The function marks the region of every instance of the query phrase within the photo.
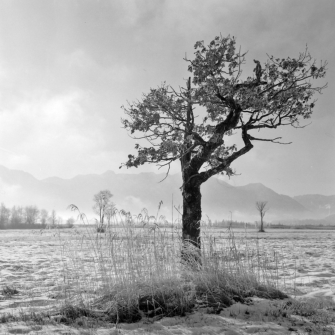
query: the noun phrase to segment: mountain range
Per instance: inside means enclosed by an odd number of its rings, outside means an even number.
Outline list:
[[[54,209],[65,218],[75,215],[68,208],[69,204],[74,204],[89,217],[93,217],[93,196],[100,191],[107,189],[113,194],[112,200],[118,209],[123,209],[134,214],[139,214],[143,208],[147,209],[150,215],[165,215],[167,220],[171,222],[172,214],[174,219],[180,218],[182,200],[180,188],[182,184],[181,174],[170,175],[163,181],[165,174],[145,173],[134,174],[118,173],[108,171],[102,174],[95,174],[79,175],[70,179],[65,179],[54,177],[38,180],[29,173],[0,166],[0,201],[8,207],[16,205],[24,206],[29,205],[36,205],[39,209],[44,208],[50,211]],[[252,222],[259,220],[259,215],[255,207],[256,201],[267,201],[268,210],[264,220],[320,219],[329,216],[330,220],[334,220],[335,206],[335,196],[313,195],[304,195],[293,197],[280,194],[260,183],[248,184],[244,186],[233,186],[215,177],[213,177],[201,186],[203,219],[220,220],[241,220]],[[158,212],[158,205],[162,201],[162,205]]]

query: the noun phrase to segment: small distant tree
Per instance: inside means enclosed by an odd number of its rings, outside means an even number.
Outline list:
[[[32,224],[32,225],[36,223],[39,213],[39,211],[37,207],[35,206],[27,206],[25,207],[26,223],[28,224]]]
[[[51,214],[49,218],[50,225],[52,226],[56,226],[57,224],[57,214],[55,210],[52,210]]]
[[[110,225],[111,223],[112,218],[115,214],[116,209],[115,204],[111,202],[112,203],[110,203],[106,206],[105,213],[105,217],[107,221],[107,224]]]
[[[72,228],[74,225],[75,219],[72,217],[71,217],[67,219],[66,222],[66,226]]]
[[[103,190],[96,194],[95,194],[93,199],[94,203],[93,209],[96,214],[99,215],[99,221],[103,226],[105,216],[108,211],[109,207],[111,204],[111,200],[112,196],[113,196],[109,190]]]
[[[10,221],[10,225],[15,226],[20,226],[18,225],[22,224],[22,208],[14,206],[13,206],[11,210]]]
[[[43,209],[40,212],[41,223],[44,225],[47,223],[48,217],[49,215],[47,210]]]
[[[1,203],[0,208],[0,228],[3,228],[9,224],[10,213],[10,209],[6,207],[3,203]]]
[[[232,176],[234,172],[231,166],[235,161],[252,150],[255,142],[264,140],[268,143],[282,143],[280,137],[267,137],[270,131],[286,126],[300,127],[300,121],[310,118],[315,106],[314,93],[321,93],[325,86],[314,86],[313,82],[326,75],[326,62],[317,65],[310,55],[307,49],[294,58],[289,57],[285,58],[269,56],[262,66],[259,60],[254,60],[256,66],[253,72],[243,74],[242,70],[246,60],[245,56],[236,45],[234,37],[217,36],[207,45],[202,41],[195,42],[195,50],[193,59],[184,58],[188,65],[188,69],[191,74],[184,87],[176,89],[164,83],[143,95],[142,99],[130,103],[123,108],[127,118],[122,120],[123,125],[138,142],[135,144],[136,154],[129,154],[128,159],[123,165],[127,167],[138,167],[146,163],[151,163],[167,167],[169,172],[170,164],[180,160],[183,183],[181,188],[183,200],[182,227],[182,238],[200,249],[200,223],[202,218],[201,199],[201,185],[215,175],[222,174]],[[239,134],[241,146],[228,139],[233,134]],[[263,130],[267,130],[266,134],[254,135]]]
[[[256,207],[260,215],[261,219],[261,223],[260,227],[259,232],[265,232],[264,228],[264,224],[263,219],[265,215],[265,214],[268,210],[268,208],[266,208],[267,202],[265,201],[257,201],[256,203]]]

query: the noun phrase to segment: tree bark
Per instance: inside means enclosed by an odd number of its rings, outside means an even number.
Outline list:
[[[187,262],[196,265],[201,264],[201,254],[200,223],[202,215],[201,204],[201,195],[200,188],[201,184],[198,179],[199,175],[192,175],[183,170],[183,189],[182,193],[183,199],[182,230],[183,247],[182,254],[182,259]],[[193,249],[190,254],[191,249]]]
[[[265,216],[261,214],[261,224],[259,232],[266,232],[264,231],[263,220],[263,216]]]
[[[182,218],[183,226],[183,230],[182,234],[183,240],[187,240],[195,246],[199,248],[201,247],[200,234],[200,222],[202,214],[201,205],[201,197],[200,186],[195,186],[185,185],[183,192],[183,213]]]

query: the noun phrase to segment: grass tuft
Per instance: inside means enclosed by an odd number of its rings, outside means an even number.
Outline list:
[[[14,287],[6,285],[7,286],[4,286],[1,290],[1,294],[6,297],[11,297],[17,294],[19,294],[19,291]]]

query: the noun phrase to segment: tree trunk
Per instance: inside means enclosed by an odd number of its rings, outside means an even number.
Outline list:
[[[261,224],[259,232],[265,232],[263,226],[263,215],[261,215]]]
[[[184,183],[182,195],[183,197],[183,204],[182,227],[182,237],[184,245],[184,248],[182,252],[182,256],[183,260],[194,263],[201,264],[201,258],[200,250],[201,246],[200,233],[200,223],[202,214],[201,207],[201,199],[200,184],[196,180],[192,180],[192,176],[188,176],[186,177],[186,173],[183,174]],[[189,249],[192,246],[196,247],[191,254],[189,252],[185,253],[185,247]]]

